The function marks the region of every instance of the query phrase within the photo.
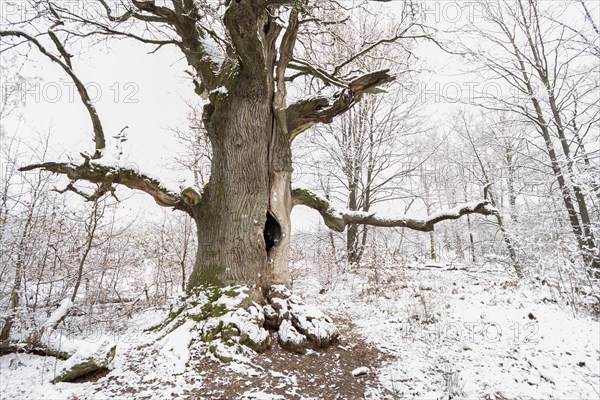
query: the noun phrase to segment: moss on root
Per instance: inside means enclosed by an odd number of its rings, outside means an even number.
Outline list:
[[[197,339],[208,344],[210,353],[219,353],[218,360],[230,359],[232,354],[246,355],[249,349],[260,351],[268,347],[268,332],[263,328],[264,316],[261,317],[262,307],[248,300],[251,289],[246,286],[230,286],[226,287],[210,286],[204,286],[193,289],[185,295],[178,298],[172,306],[167,319],[152,329],[157,331],[157,335],[152,342],[141,347],[146,347],[160,341],[167,340],[168,336],[187,321],[194,321]]]
[[[305,305],[283,285],[272,286],[263,298],[268,304],[260,305],[252,300],[252,295],[257,289],[239,285],[226,287],[208,286],[197,288],[175,301],[166,320],[160,325],[152,342],[157,345],[157,350],[163,351],[166,343],[181,342],[182,332],[192,346],[194,342],[202,344],[214,358],[223,362],[249,362],[251,356],[257,352],[261,352],[269,348],[271,343],[271,333],[276,332],[283,347],[302,354],[308,348],[319,348],[326,347],[337,339],[338,333],[330,318],[314,308]],[[185,328],[178,329],[186,324]]]

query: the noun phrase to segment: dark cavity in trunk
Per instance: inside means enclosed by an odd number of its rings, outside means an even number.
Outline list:
[[[277,220],[271,212],[267,210],[266,221],[264,231],[264,237],[267,255],[270,251],[274,247],[280,242],[282,233],[280,225]]]

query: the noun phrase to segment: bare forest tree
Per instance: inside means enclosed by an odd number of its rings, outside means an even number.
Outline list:
[[[557,183],[572,232],[587,270],[592,274],[596,274],[600,268],[600,255],[595,230],[592,204],[598,193],[594,179],[582,172],[597,169],[597,158],[587,154],[586,144],[597,143],[598,134],[593,128],[597,123],[600,110],[597,103],[597,81],[589,72],[590,68],[598,70],[598,59],[587,41],[581,42],[581,35],[588,31],[586,26],[590,22],[585,12],[581,22],[581,30],[568,29],[564,24],[557,22],[556,11],[550,4],[533,0],[519,0],[512,2],[481,3],[487,23],[496,30],[487,29],[485,25],[471,26],[471,32],[494,47],[495,51],[488,51],[484,48],[479,52],[470,52],[491,72],[506,85],[508,95],[495,97],[496,103],[487,107],[514,113],[535,128],[548,159],[549,165]],[[585,1],[578,4],[585,6]]]
[[[461,116],[462,121],[461,134],[466,140],[467,147],[472,151],[478,170],[479,179],[486,189],[486,196],[495,207],[499,207],[498,198],[493,187],[493,183],[498,183],[496,177],[491,175],[493,171],[497,169],[500,164],[490,164],[481,153],[481,148],[485,149],[489,144],[481,144],[477,145],[473,134],[470,130],[470,126],[464,114]],[[523,269],[521,263],[518,258],[515,242],[509,231],[502,215],[499,212],[495,217],[508,253],[512,262],[514,270],[519,278],[523,278]],[[509,189],[508,195],[511,212],[508,213],[515,219],[516,197],[514,193],[514,165],[512,159],[513,155],[511,147],[508,146],[504,148],[506,156],[506,170],[508,174],[507,182]],[[490,137],[495,137],[502,138],[502,135],[492,130]]]

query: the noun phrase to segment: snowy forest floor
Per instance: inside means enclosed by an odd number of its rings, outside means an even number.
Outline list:
[[[505,273],[488,269],[468,270],[416,266],[412,268],[380,267],[328,274],[305,265],[294,269],[294,292],[333,317],[342,334],[340,342],[331,348],[298,355],[282,350],[277,346],[242,363],[223,364],[210,357],[202,342],[192,343],[185,372],[174,375],[174,365],[188,358],[177,352],[177,345],[169,354],[137,348],[146,340],[143,329],[164,318],[167,309],[149,310],[133,317],[126,332],[104,333],[117,343],[117,355],[110,368],[85,382],[50,384],[64,361],[30,354],[11,354],[0,357],[0,399],[97,399],[112,398],[159,399],[163,398],[204,399],[455,399],[600,399],[600,324],[597,318],[571,300],[594,298],[585,293],[573,293],[571,299],[551,282],[540,278],[519,286]],[[368,373],[356,377],[351,373],[359,367],[368,367]],[[99,340],[96,336],[76,339]]]

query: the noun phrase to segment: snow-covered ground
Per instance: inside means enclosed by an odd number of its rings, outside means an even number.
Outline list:
[[[589,316],[575,315],[572,308],[562,309],[556,302],[556,294],[546,282],[533,289],[517,286],[503,274],[489,271],[471,272],[455,270],[416,268],[406,271],[403,279],[388,274],[387,281],[379,283],[381,293],[369,293],[373,287],[363,281],[346,276],[332,284],[332,289],[318,301],[339,313],[345,313],[357,326],[358,332],[381,350],[392,355],[395,360],[383,366],[378,372],[378,382],[401,398],[437,399],[456,398],[482,399],[600,399],[600,323]]]
[[[324,287],[319,283],[317,271],[307,270],[305,266],[295,272],[294,291],[350,328],[344,335],[364,340],[360,346],[352,347],[352,340],[345,339],[335,352],[312,352],[302,357],[280,351],[259,356],[250,365],[234,363],[226,366],[203,355],[207,350],[199,342],[191,347],[186,369],[174,364],[168,349],[181,353],[180,344],[170,342],[161,350],[154,347],[139,347],[152,337],[142,331],[163,319],[166,310],[150,310],[134,317],[127,332],[101,334],[85,339],[98,342],[107,338],[117,343],[117,353],[108,373],[92,382],[50,384],[66,362],[54,358],[27,354],[11,354],[0,357],[0,399],[89,399],[120,398],[151,399],[170,398],[275,399],[344,398],[393,399],[398,398],[445,399],[600,399],[600,323],[582,310],[578,311],[557,301],[553,286],[539,280],[537,285],[517,285],[504,274],[490,271],[472,271],[431,268],[403,268],[380,270],[361,270],[339,274]],[[363,388],[337,395],[319,395],[319,387],[337,385]],[[359,369],[366,360],[365,355],[378,351],[382,354],[375,367]],[[328,363],[333,358],[335,368],[323,368],[324,382],[318,382],[319,367]],[[268,379],[278,379],[279,384],[270,386],[262,383]],[[313,377],[302,380],[302,371],[312,371]],[[311,391],[302,383],[316,381]],[[370,345],[375,347],[367,352],[358,347]],[[350,359],[354,365],[338,365]],[[350,358],[338,357],[345,352]]]

